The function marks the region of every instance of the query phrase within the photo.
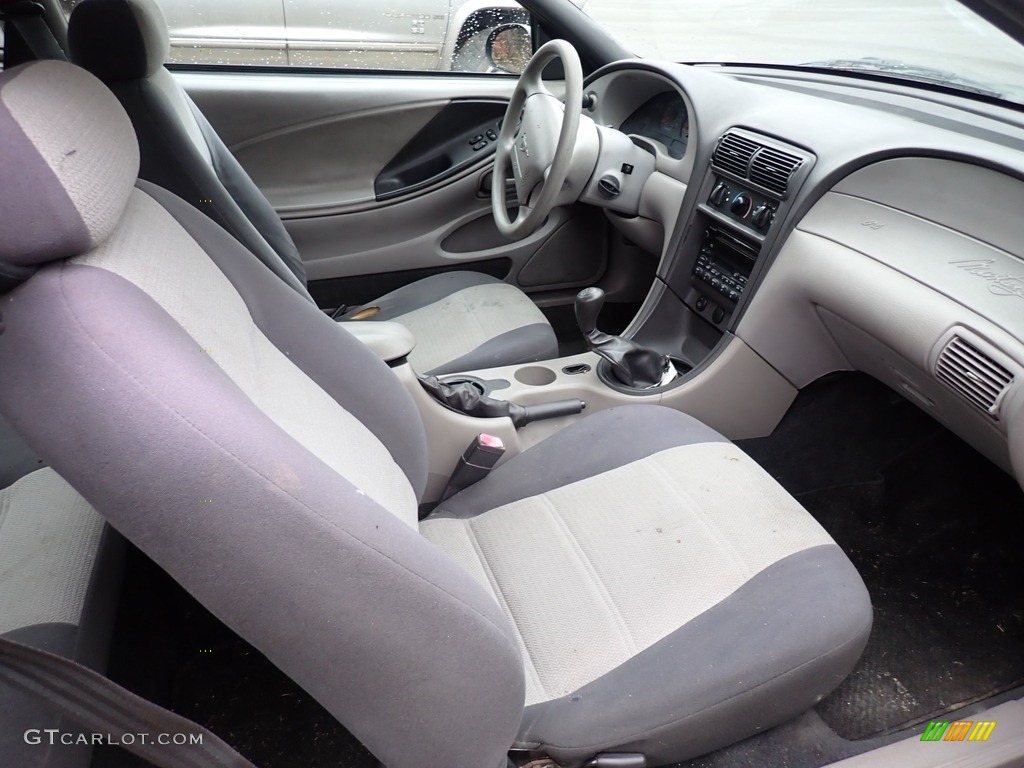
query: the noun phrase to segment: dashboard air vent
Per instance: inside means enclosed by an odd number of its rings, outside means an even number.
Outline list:
[[[769,144],[739,129],[734,129],[723,134],[715,148],[712,163],[717,169],[757,185],[767,192],[781,199],[786,197],[791,179],[806,160],[802,155]]]
[[[764,147],[757,152],[750,163],[749,180],[781,196],[786,194],[790,179],[803,162],[801,157],[769,147]]]
[[[721,169],[734,174],[742,178],[746,178],[751,159],[763,146],[757,142],[735,133],[726,133],[720,139],[714,153],[713,163]]]
[[[997,418],[999,407],[1013,380],[1013,374],[974,345],[959,336],[953,336],[940,353],[936,365],[936,374],[938,378],[970,402],[993,418]]]

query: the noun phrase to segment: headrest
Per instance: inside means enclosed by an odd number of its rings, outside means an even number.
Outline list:
[[[139,166],[138,145],[130,120],[114,95],[90,73],[65,62],[50,60],[28,63],[0,74],[0,266],[18,269],[85,253],[108,238],[122,215],[137,178]]]
[[[83,0],[72,11],[68,25],[68,44],[71,61],[85,68],[107,83],[145,78],[161,68],[169,55],[169,33],[166,19],[154,0]]]

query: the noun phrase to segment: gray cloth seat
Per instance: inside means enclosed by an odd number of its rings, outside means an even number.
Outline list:
[[[104,524],[102,517],[52,469],[43,464],[0,419],[0,636],[66,657],[102,672],[105,666],[113,626],[121,564],[123,540]],[[39,733],[42,743],[27,741],[24,734],[31,729],[57,728],[67,733],[78,733],[74,725],[43,701],[0,682],[0,751],[4,764],[26,768],[85,768],[90,764],[91,748],[85,745],[49,745],[47,735]]]
[[[103,80],[119,99],[132,120],[141,147],[141,177],[177,194],[216,221],[292,288],[310,302],[302,258],[276,211],[224,144],[203,114],[163,66],[169,51],[168,27],[160,9],[153,0],[84,0],[76,6],[69,19],[68,42],[71,59]],[[408,358],[419,373],[438,374],[547,359],[557,356],[557,340],[545,316],[525,294],[514,286],[478,273],[458,272],[415,282],[385,297],[391,303],[399,298],[406,311],[393,317],[382,313],[366,321],[392,319],[410,328],[418,342]],[[372,301],[348,313],[379,305],[380,301]],[[470,312],[474,321],[465,323],[462,312]],[[449,292],[437,290],[447,284]]]
[[[850,672],[867,641],[872,612],[864,584],[840,548],[799,504],[731,442],[684,414],[651,405],[614,408],[587,417],[516,457],[418,522],[429,448],[417,408],[395,374],[339,326],[272,275],[227,232],[164,189],[139,181],[130,123],[113,97],[89,74],[64,63],[41,62],[0,75],[0,229],[4,267],[38,271],[2,300],[7,329],[0,337],[0,408],[26,440],[106,518],[214,613],[314,696],[389,767],[500,768],[510,747],[545,752],[571,768],[602,752],[641,752],[652,765],[686,759],[769,728],[816,704]]]

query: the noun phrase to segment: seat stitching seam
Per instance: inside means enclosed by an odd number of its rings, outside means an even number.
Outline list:
[[[561,516],[557,508],[546,493],[538,497],[547,508],[550,515],[554,520],[556,527],[568,541],[570,548],[584,567],[584,571],[591,577],[591,581],[597,585],[600,594],[615,622],[630,654],[634,655],[638,652],[636,643],[625,621],[623,614],[589,558],[583,550],[575,535]]]
[[[472,304],[462,295],[459,299],[462,305],[464,313],[472,318],[479,331],[481,340],[474,346],[478,346],[490,338],[490,337],[481,320],[478,312],[473,310]]]
[[[132,373],[127,370],[98,343],[81,320],[68,299],[64,283],[64,272],[67,267],[62,267],[57,276],[62,299],[69,313],[90,343],[119,370],[152,398],[158,404],[185,424],[204,439],[212,447],[229,457],[242,468],[263,479],[280,493],[308,511],[346,537],[356,542],[428,586],[444,594],[494,628],[500,636],[507,638],[503,630],[488,617],[444,588],[412,570],[327,517],[283,488],[278,484],[216,441],[185,416],[160,398]],[[124,278],[119,278],[142,292],[140,288]],[[369,500],[384,511],[388,512],[379,503]],[[180,328],[180,323],[174,322]]]
[[[520,630],[510,603],[480,545],[478,534],[473,527],[473,519],[464,522],[464,524],[470,543],[491,585],[496,598],[508,617],[511,625],[522,642],[533,677],[545,699],[550,699],[550,695],[547,690],[542,679],[538,668],[525,637]]]

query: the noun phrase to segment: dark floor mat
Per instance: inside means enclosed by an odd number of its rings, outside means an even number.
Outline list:
[[[897,456],[945,432],[941,426],[904,398],[869,377],[857,374],[841,374],[817,382],[802,390],[783,420],[769,437],[738,441],[743,450],[768,471],[792,494],[799,495],[816,490],[880,480],[882,468]]]
[[[800,499],[824,525],[857,566],[869,590],[874,607],[874,627],[867,648],[855,672],[817,708],[823,719],[843,738],[859,739],[908,727],[1024,684],[1024,575],[1019,566],[1024,539],[1020,524],[1024,499],[1014,481],[953,436],[944,434],[885,467],[883,482],[812,492]]]
[[[238,637],[219,629],[214,629],[215,642],[205,641],[209,648],[199,648],[177,671],[172,699],[176,711],[207,726],[260,768],[375,768],[376,759],[321,706],[266,659]]]

